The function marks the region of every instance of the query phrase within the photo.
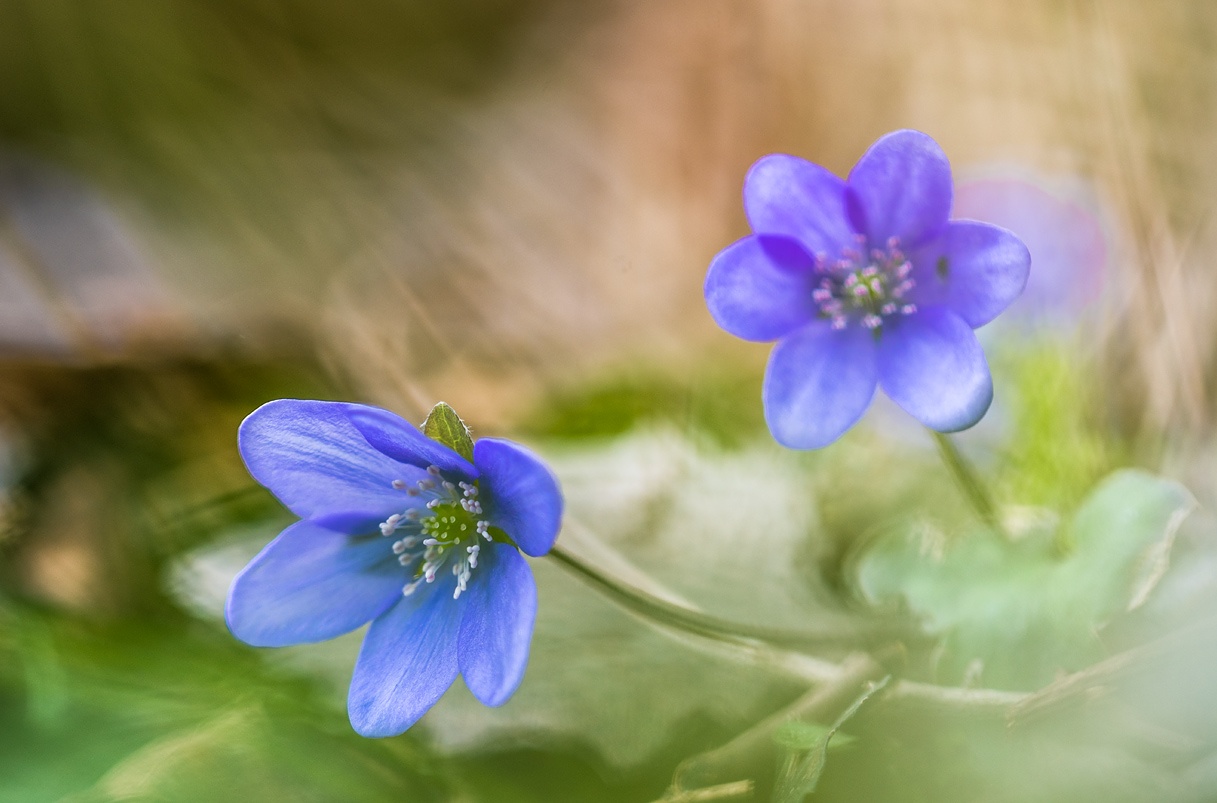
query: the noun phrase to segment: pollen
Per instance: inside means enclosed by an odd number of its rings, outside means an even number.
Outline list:
[[[835,261],[822,254],[816,255],[816,271],[820,278],[811,293],[821,318],[830,321],[834,329],[841,330],[852,324],[860,325],[879,335],[887,318],[915,313],[916,306],[905,301],[908,294],[917,284],[911,276],[912,266],[900,249],[898,237],[887,240],[886,248],[871,248],[867,253],[864,240],[859,237],[858,248],[845,248]]]
[[[437,466],[427,468],[428,477],[411,485],[401,480],[393,480],[392,487],[423,503],[422,509],[413,506],[402,512],[393,514],[378,526],[383,536],[396,536],[404,531],[392,544],[391,551],[407,571],[408,581],[403,587],[403,594],[410,597],[423,583],[433,583],[445,567],[457,579],[452,598],[457,599],[466,590],[478,563],[481,546],[478,540],[492,541],[489,522],[484,518],[477,483],[462,482],[454,483],[444,479]]]

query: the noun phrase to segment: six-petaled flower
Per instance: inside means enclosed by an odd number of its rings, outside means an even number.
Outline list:
[[[864,414],[878,387],[925,426],[944,432],[969,428],[985,414],[992,400],[992,383],[983,352],[972,330],[992,320],[1023,291],[1031,259],[1020,239],[1002,228],[974,221],[950,220],[953,187],[949,162],[937,144],[925,134],[904,129],[882,137],[864,154],[845,180],[801,158],[778,154],[763,157],[749,170],[744,187],[745,212],[754,233],[725,248],[712,261],[705,284],[706,303],[719,326],[744,340],[777,341],[768,363],[763,390],[764,415],[775,439],[790,448],[819,448],[834,442]]]
[[[251,474],[302,520],[286,528],[233,581],[225,611],[230,630],[240,639],[255,646],[281,646],[330,639],[371,622],[354,669],[347,705],[353,727],[364,736],[387,736],[405,731],[435,703],[460,674],[473,695],[489,706],[501,705],[512,695],[524,674],[536,611],[536,589],[531,570],[519,551],[535,557],[547,553],[557,537],[564,503],[554,476],[534,454],[509,441],[486,438],[473,444],[472,462],[395,415],[376,407],[323,401],[279,400],[264,405],[244,420],[239,433],[240,451]]]

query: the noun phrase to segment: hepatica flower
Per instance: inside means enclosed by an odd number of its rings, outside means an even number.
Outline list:
[[[520,552],[537,557],[549,551],[559,531],[563,502],[555,477],[535,455],[510,441],[486,438],[473,443],[464,425],[448,405],[437,405],[421,431],[391,412],[363,405],[319,401],[277,400],[256,409],[240,426],[239,449],[251,474],[302,520],[286,528],[233,581],[225,611],[233,635],[254,646],[282,646],[330,639],[371,622],[354,669],[347,705],[353,727],[364,736],[393,736],[412,726],[443,694],[460,674],[473,695],[486,705],[499,706],[511,696],[524,674],[536,611],[536,589],[531,570]]]
[[[977,221],[951,220],[952,180],[949,162],[937,143],[923,133],[906,130],[887,134],[870,147],[844,181],[822,167],[791,155],[766,155],[752,166],[744,182],[744,208],[754,233],[721,250],[709,268],[704,291],[711,314],[723,329],[746,340],[777,341],[768,363],[763,390],[765,416],[774,438],[790,448],[819,448],[834,442],[865,413],[878,387],[915,418],[934,430],[949,432],[971,427],[985,414],[993,396],[988,366],[973,330],[992,320],[1020,294],[1027,280],[1031,257],[1020,239],[1004,229]]]

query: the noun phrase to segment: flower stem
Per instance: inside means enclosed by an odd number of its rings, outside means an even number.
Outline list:
[[[723,619],[661,599],[610,577],[559,546],[554,546],[548,555],[623,607],[653,622],[696,635],[727,643],[764,643],[773,646],[798,649],[817,645],[850,643],[875,637],[888,638],[899,635],[902,628],[894,628],[882,623],[869,626],[861,622],[840,627],[825,626],[817,630],[795,630],[754,625]]]
[[[969,503],[978,516],[984,523],[998,532],[1004,532],[998,516],[996,507],[987,487],[974,468],[959,451],[953,440],[946,434],[931,430],[933,436],[944,462]]]

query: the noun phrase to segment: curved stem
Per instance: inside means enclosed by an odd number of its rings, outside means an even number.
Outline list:
[[[846,628],[812,630],[797,630],[753,625],[724,619],[666,601],[646,592],[625,584],[599,571],[556,544],[548,555],[624,607],[654,622],[676,628],[685,632],[719,641],[737,644],[762,643],[778,647],[797,648],[830,643],[849,643],[867,635],[862,628],[853,626]]]
[[[943,433],[931,430],[933,436],[944,462],[975,512],[984,523],[998,532],[1003,532],[996,507],[986,486],[970,463],[965,459],[949,436]]]

